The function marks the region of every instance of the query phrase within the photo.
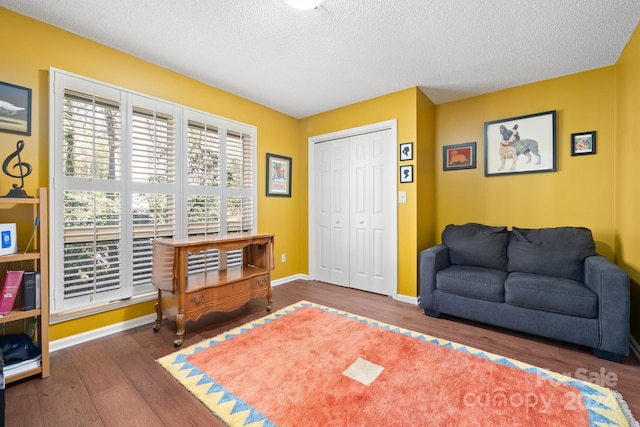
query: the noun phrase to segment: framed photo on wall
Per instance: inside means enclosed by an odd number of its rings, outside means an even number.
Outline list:
[[[448,145],[443,147],[443,171],[461,169],[465,169],[476,168],[476,142],[469,142],[458,144]]]
[[[32,91],[31,89],[3,82],[0,82],[0,131],[10,133],[25,135],[31,135],[31,107]]]
[[[413,182],[413,165],[409,165],[405,166],[400,166],[400,183],[409,183]]]
[[[406,142],[408,143],[404,143],[400,144],[400,161],[405,161],[414,159],[413,158],[413,143],[411,142]]]
[[[277,197],[291,197],[291,182],[292,158],[275,154],[267,153],[266,172],[266,196]]]
[[[595,154],[596,152],[596,131],[590,131],[586,132],[575,133],[571,134],[571,155],[573,156]]]
[[[498,120],[485,122],[485,176],[539,172],[556,171],[556,110]]]

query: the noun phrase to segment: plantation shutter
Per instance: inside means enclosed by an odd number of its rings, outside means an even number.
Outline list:
[[[254,186],[254,170],[252,145],[252,139],[250,135],[229,131],[227,134],[227,170],[229,193],[227,200],[227,232],[248,231],[252,230],[253,226],[253,211],[254,201],[250,191]]]
[[[139,191],[132,194],[133,280],[134,289],[150,284],[152,265],[152,243],[155,238],[175,236],[176,226],[176,196],[165,192],[162,184],[176,184],[176,134],[175,119],[173,113],[137,106],[132,109],[131,137],[132,155],[131,167],[132,186]]]
[[[63,166],[65,186],[63,208],[64,225],[63,240],[63,274],[64,283],[62,293],[65,299],[78,299],[82,301],[92,301],[103,297],[107,299],[117,297],[119,293],[122,262],[122,227],[120,183],[121,177],[121,116],[120,101],[67,89],[63,96]]]
[[[220,234],[220,179],[221,165],[220,138],[218,126],[194,120],[187,120],[188,153],[187,180],[189,190],[199,193],[189,195],[187,203],[187,234],[191,236],[208,236]],[[188,272],[193,273],[220,269],[219,251],[211,249],[204,252],[188,255]]]
[[[129,304],[133,297],[154,298],[156,293],[151,281],[153,239],[161,238],[219,235],[230,232],[254,230],[256,213],[255,162],[256,128],[57,70],[51,69],[51,115],[53,145],[50,168],[52,193],[50,214],[52,298],[51,313],[74,317],[86,310],[94,312],[110,309],[112,303]],[[233,265],[241,262],[242,250],[223,255],[215,251],[190,255],[188,268],[191,272],[218,269],[224,264]]]
[[[251,137],[240,132],[228,130],[226,136],[227,182],[228,191],[226,201],[226,232],[244,232],[251,231],[253,227],[253,199],[247,191],[253,188],[254,181],[253,168],[253,157]],[[226,265],[230,266],[242,264],[242,251],[229,251]]]

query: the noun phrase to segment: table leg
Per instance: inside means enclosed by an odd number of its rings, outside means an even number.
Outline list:
[[[156,333],[160,328],[162,319],[161,296],[161,292],[162,291],[158,290],[158,297],[157,301],[155,305],[156,319],[153,329]]]
[[[177,333],[177,338],[174,342],[174,347],[178,347],[183,343],[185,331],[185,316],[186,315],[178,313],[176,317]]]
[[[271,311],[272,307],[273,291],[273,290],[270,286],[269,288],[266,296],[267,300],[267,311]]]

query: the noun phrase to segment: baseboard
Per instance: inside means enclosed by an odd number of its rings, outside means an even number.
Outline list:
[[[297,274],[295,275],[289,276],[281,279],[273,280],[271,282],[272,287],[273,287],[286,283],[297,280],[309,280],[309,279],[308,275],[304,274]]]
[[[417,297],[404,295],[398,294],[396,298],[396,300],[414,305],[418,305],[418,299]]]
[[[54,352],[60,350],[96,339],[105,337],[109,335],[144,325],[149,325],[150,331],[156,319],[156,314],[154,313],[126,321],[78,334],[53,341],[50,342],[49,346],[50,352]]]

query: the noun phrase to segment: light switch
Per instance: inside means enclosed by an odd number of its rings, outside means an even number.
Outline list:
[[[406,197],[406,192],[404,191],[400,191],[399,194],[399,199],[398,197],[399,203],[403,203],[403,204],[407,202]]]

